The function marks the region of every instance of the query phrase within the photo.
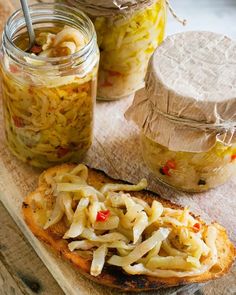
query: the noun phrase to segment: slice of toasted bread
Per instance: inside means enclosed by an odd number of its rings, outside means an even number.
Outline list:
[[[174,277],[164,278],[160,278],[141,275],[129,275],[120,268],[105,264],[102,273],[96,277],[90,275],[90,269],[91,261],[80,256],[76,251],[72,252],[68,249],[68,241],[62,238],[66,230],[66,221],[62,220],[60,222],[46,230],[43,229],[43,225],[47,219],[44,208],[51,208],[53,203],[53,196],[47,193],[48,187],[45,178],[55,175],[59,170],[66,171],[76,165],[71,164],[66,164],[51,168],[46,171],[40,176],[38,188],[26,197],[22,206],[23,214],[26,222],[35,236],[49,245],[60,255],[71,262],[81,273],[97,283],[120,289],[124,291],[142,291],[181,285],[186,284],[203,282],[220,277],[228,271],[234,260],[236,253],[234,246],[230,241],[224,228],[217,223],[213,223],[218,230],[218,236],[216,242],[218,253],[218,263],[205,273],[197,276],[180,278]],[[121,181],[112,179],[100,171],[89,168],[88,183],[99,190],[105,183],[124,183]],[[146,190],[136,192],[130,192],[131,195],[142,199],[150,203],[155,199],[163,204],[163,206],[175,209],[183,209],[182,207],[162,198],[156,194]],[[197,219],[201,222],[202,226],[207,226],[198,216]]]

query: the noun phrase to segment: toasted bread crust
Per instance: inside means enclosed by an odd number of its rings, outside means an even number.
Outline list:
[[[155,289],[194,283],[200,283],[223,276],[230,268],[236,256],[236,251],[233,244],[230,241],[224,228],[215,222],[214,225],[218,230],[218,236],[216,243],[218,254],[218,263],[209,271],[199,276],[179,278],[174,277],[166,278],[160,278],[141,275],[129,275],[120,268],[112,266],[106,264],[103,269],[102,273],[96,277],[90,275],[90,269],[91,261],[81,257],[75,252],[70,252],[67,241],[62,239],[63,225],[62,223],[52,230],[43,230],[42,226],[36,220],[37,215],[33,199],[35,195],[39,193],[43,198],[51,198],[45,195],[45,191],[48,187],[43,177],[52,175],[60,170],[65,171],[75,166],[74,164],[65,164],[63,165],[54,167],[49,169],[42,174],[39,180],[39,185],[37,189],[26,197],[22,205],[22,209],[25,221],[36,237],[47,244],[60,255],[71,262],[81,273],[97,283],[120,289],[124,291],[145,291]],[[123,181],[113,179],[109,177],[103,172],[89,168],[88,183],[98,189],[105,183],[111,182],[122,183]],[[163,206],[175,209],[183,209],[182,207],[162,198],[156,194],[146,190],[136,192],[130,192],[131,195],[142,199],[150,203],[155,199],[163,204]],[[199,217],[195,217],[201,222],[202,226],[207,226]]]

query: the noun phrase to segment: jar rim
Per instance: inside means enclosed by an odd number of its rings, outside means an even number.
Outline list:
[[[81,30],[81,28],[75,21],[76,19],[81,21],[88,27],[84,28],[87,30],[90,37],[86,45],[76,52],[72,54],[66,56],[58,57],[44,57],[33,55],[24,51],[15,45],[12,40],[16,33],[21,29],[26,28],[26,25],[22,10],[20,9],[17,10],[10,16],[5,25],[2,37],[2,47],[5,46],[5,50],[17,61],[21,64],[29,67],[29,65],[25,60],[24,62],[26,56],[32,60],[41,61],[51,63],[56,66],[59,62],[71,60],[76,60],[92,52],[96,44],[96,34],[94,26],[92,22],[89,18],[85,13],[78,9],[73,7],[73,10],[70,6],[60,3],[37,3],[29,6],[30,12],[33,24],[45,23],[46,17],[48,18],[46,22],[51,24],[56,23],[59,19],[56,18],[60,16],[63,18],[59,20],[65,24],[66,26],[69,22],[74,27]],[[30,64],[30,68],[47,68],[47,65],[34,65]],[[62,63],[63,66],[68,66],[68,63]],[[10,32],[13,26],[14,31]],[[54,14],[57,13],[58,15]]]

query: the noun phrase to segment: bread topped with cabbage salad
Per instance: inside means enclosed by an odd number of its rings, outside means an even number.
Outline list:
[[[39,179],[38,188],[27,196],[23,203],[22,208],[25,221],[35,236],[52,247],[55,251],[73,264],[82,273],[98,283],[128,291],[143,291],[198,282],[203,282],[220,277],[228,271],[235,258],[236,252],[234,246],[230,241],[224,228],[215,222],[208,225],[198,217],[194,216],[188,209],[172,203],[145,189],[148,182],[144,179],[135,185],[112,179],[100,171],[88,168],[82,164],[64,164],[49,169],[42,173]]]

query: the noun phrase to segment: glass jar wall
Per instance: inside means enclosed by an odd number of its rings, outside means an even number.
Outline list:
[[[91,4],[88,10],[83,1],[77,0],[71,0],[70,2],[84,10],[89,15],[93,22],[97,33],[99,47],[101,56],[99,69],[98,84],[98,98],[106,100],[115,100],[131,94],[143,86],[147,65],[150,57],[156,48],[162,41],[164,36],[166,21],[166,7],[165,0],[135,1],[135,5],[109,12],[109,8],[104,8],[104,11],[98,11],[96,16],[96,4]]]
[[[141,139],[143,158],[148,166],[158,178],[160,180],[166,184],[181,190],[192,192],[201,192],[217,186],[227,181],[236,171],[236,143],[229,146],[222,144],[224,143],[217,142],[213,148],[206,152],[201,152],[197,153],[191,152],[180,152],[171,151],[167,148],[150,139],[146,136],[142,134]]]
[[[38,167],[47,167],[59,162],[70,161],[79,161],[91,145],[92,140],[94,103],[96,96],[96,84],[99,55],[96,40],[96,36],[92,22],[84,14],[79,11],[60,4],[38,4],[31,7],[31,14],[36,33],[37,50],[29,53],[26,47],[28,43],[26,31],[22,13],[18,11],[10,17],[6,25],[3,37],[1,67],[2,77],[3,105],[6,139],[9,147],[13,154],[25,162]],[[35,54],[39,47],[41,54]],[[40,42],[44,43],[43,47]]]

